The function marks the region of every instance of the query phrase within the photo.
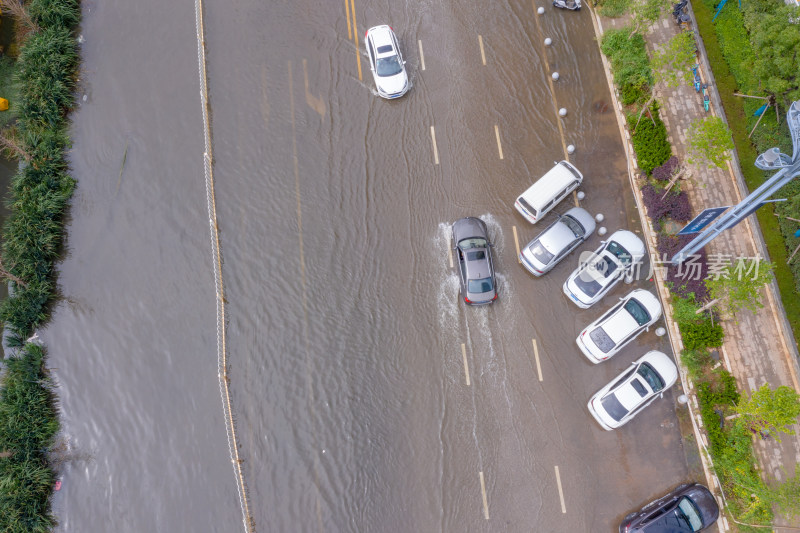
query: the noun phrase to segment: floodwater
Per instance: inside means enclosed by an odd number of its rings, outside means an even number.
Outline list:
[[[687,478],[672,390],[621,430],[604,432],[585,409],[588,398],[646,350],[670,350],[667,341],[648,331],[613,359],[599,366],[588,364],[573,342],[578,332],[632,287],[621,284],[597,306],[583,312],[566,300],[560,286],[577,261],[576,253],[544,278],[534,279],[516,262],[515,230],[522,246],[555,217],[533,228],[512,210],[514,197],[565,155],[564,144],[577,146],[570,160],[585,174],[583,207],[604,215],[607,229],[638,228],[619,135],[588,11],[566,13],[549,7],[538,19],[532,2],[355,2],[355,31],[344,2],[227,2],[204,1],[217,219],[220,234],[230,388],[248,511],[257,531],[614,531],[624,515]],[[59,388],[67,452],[62,488],[53,502],[62,532],[243,531],[239,481],[230,457],[218,378],[215,287],[205,186],[194,8],[190,2],[83,2],[83,65],[79,108],[73,115],[72,169],[78,181],[59,284],[63,297],[43,334]],[[448,263],[449,227],[453,220],[468,215],[483,217],[494,240],[501,298],[490,308],[467,308],[459,301],[457,276]],[[397,102],[376,98],[363,47],[363,30],[384,22],[396,28],[413,82],[413,89]],[[561,73],[553,94],[548,78],[554,69]],[[654,288],[645,278],[635,286]],[[586,248],[600,245],[595,234]]]

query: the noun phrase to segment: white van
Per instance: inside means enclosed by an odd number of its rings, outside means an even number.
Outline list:
[[[515,207],[525,219],[534,224],[540,220],[549,211],[582,183],[583,175],[573,165],[566,161],[562,161],[558,163],[516,199]]]

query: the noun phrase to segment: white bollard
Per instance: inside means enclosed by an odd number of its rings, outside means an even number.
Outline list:
[[[585,192],[583,191],[578,191],[576,197],[577,195],[578,200],[583,200],[585,197]]]
[[[575,150],[575,146],[571,144],[567,146],[567,150],[568,154],[573,154]]]
[[[604,220],[604,216],[602,213],[598,213],[595,217],[595,220],[599,223],[603,221]]]
[[[684,405],[688,404],[689,399],[687,395],[683,394],[682,394],[678,396],[677,400],[679,404]]]
[[[556,81],[558,80],[560,76],[558,72],[553,72],[552,74],[552,78],[555,82]]]
[[[664,336],[666,333],[666,329],[663,327],[659,327],[655,330],[655,334],[659,337]]]
[[[607,231],[606,227],[603,226],[598,229],[598,235],[602,236],[606,234],[607,232]]]
[[[567,111],[566,108],[560,108],[559,110],[559,114],[561,117],[565,117],[567,115]]]
[[[552,43],[552,39],[548,37],[546,39],[545,37],[544,43],[546,46],[550,46]]]
[[[539,7],[537,11],[539,15],[545,14],[544,13],[545,9],[543,7]]]

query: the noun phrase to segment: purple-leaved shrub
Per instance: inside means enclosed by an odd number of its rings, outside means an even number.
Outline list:
[[[690,293],[694,293],[696,302],[705,302],[708,298],[708,291],[705,285],[705,279],[708,274],[708,264],[705,249],[700,250],[697,254],[689,257],[685,262],[678,266],[674,266],[669,262],[676,253],[692,240],[695,235],[669,235],[659,234],[657,242],[657,255],[656,261],[658,267],[666,267],[666,281],[672,284],[672,292],[682,297],[686,297]]]
[[[672,178],[673,175],[679,165],[679,161],[676,156],[672,156],[663,164],[655,168],[652,173],[653,178],[658,181],[667,181]]]

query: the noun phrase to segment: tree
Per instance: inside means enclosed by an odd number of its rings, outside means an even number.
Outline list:
[[[736,422],[744,424],[747,429],[753,432],[767,432],[780,442],[778,432],[793,435],[794,431],[789,427],[797,423],[797,419],[800,414],[800,396],[792,388],[781,386],[772,391],[767,383],[760,388],[753,392],[747,400],[742,401],[734,408],[741,417]]]
[[[726,264],[718,265],[711,265],[711,256],[709,256],[709,277],[704,281],[712,299],[718,301],[724,311],[734,314],[742,308],[755,311],[763,306],[758,293],[761,288],[772,279],[773,264],[759,257],[751,258],[739,258],[736,263],[730,262]],[[745,259],[750,259],[749,263]]]
[[[745,24],[750,33],[750,38],[755,54],[755,60],[752,69],[762,88],[766,92],[782,98],[784,105],[800,98],[800,53],[800,25],[797,20],[800,15],[795,5],[788,6],[772,2],[756,2],[751,6],[745,8]]]
[[[725,162],[731,159],[730,151],[734,148],[731,131],[720,117],[709,116],[692,123],[687,133],[687,138],[689,145],[689,151],[687,159],[688,163],[706,162],[722,169]]]
[[[657,82],[662,82],[671,87],[676,87],[682,83],[692,81],[691,67],[696,63],[696,44],[692,32],[685,31],[677,34],[664,45],[653,53],[651,63]]]

